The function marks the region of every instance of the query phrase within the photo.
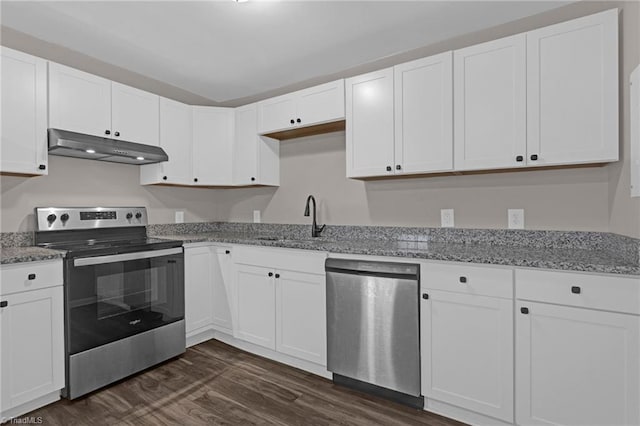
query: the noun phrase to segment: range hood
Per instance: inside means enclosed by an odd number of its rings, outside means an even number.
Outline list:
[[[162,162],[169,160],[166,152],[160,147],[119,140],[94,136],[73,132],[50,128],[48,128],[48,151],[50,155],[54,155],[88,159],[103,161],[138,165]]]

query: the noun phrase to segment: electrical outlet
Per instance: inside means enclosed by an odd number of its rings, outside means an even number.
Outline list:
[[[441,227],[454,227],[454,209],[441,209]]]
[[[508,209],[508,229],[524,229],[524,209]]]
[[[175,214],[175,223],[184,223],[184,211],[176,211]]]
[[[253,222],[256,223],[261,223],[261,214],[260,210],[254,210],[253,213]]]

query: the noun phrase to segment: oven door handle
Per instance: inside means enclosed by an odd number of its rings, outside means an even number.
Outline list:
[[[177,248],[159,250],[110,255],[74,259],[74,267],[95,265],[127,261],[145,259],[165,256],[182,253],[182,247]]]

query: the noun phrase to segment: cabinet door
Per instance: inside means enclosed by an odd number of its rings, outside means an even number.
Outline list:
[[[618,125],[618,9],[597,14],[532,31],[527,33],[527,64],[528,160],[531,165],[545,165],[617,161],[619,140]],[[537,155],[537,160],[532,161],[531,155]]]
[[[516,344],[517,424],[523,425],[640,425],[640,354],[638,350],[638,342],[640,338],[640,320],[638,316],[530,302],[518,301],[516,319]],[[523,308],[529,309],[527,314],[521,313]]]
[[[383,70],[351,78],[345,81],[346,99],[346,164],[347,178],[392,175],[394,162],[394,118],[393,95],[393,68],[388,68]]]
[[[394,67],[395,101],[395,173],[400,174],[422,173],[453,170],[453,80],[452,71],[453,63],[452,52],[447,52],[442,54],[399,65]]]
[[[264,134],[291,128],[295,126],[296,110],[296,103],[294,94],[290,94],[281,96],[263,101],[258,103],[259,125],[259,133]]]
[[[297,93],[296,126],[305,126],[324,123],[344,119],[345,113],[345,102],[344,79],[310,88]]]
[[[103,137],[112,137],[111,126],[111,81],[72,68],[49,62],[49,127]]]
[[[260,141],[257,129],[257,104],[251,104],[235,109],[235,135],[233,170],[233,181],[234,185],[249,185],[258,184],[258,145]]]
[[[47,64],[45,60],[10,49],[1,46],[0,50],[1,60],[1,71],[0,75],[2,91],[1,102],[1,157],[0,172],[26,174],[47,174]]]
[[[165,98],[160,98],[160,145],[167,153],[169,160],[165,162],[140,166],[141,184],[156,184],[161,183],[187,185],[192,184],[192,163],[191,106]]]
[[[195,247],[193,248],[185,248],[184,252],[185,272],[185,321],[187,335],[193,334],[199,330],[210,326],[213,322],[213,303],[214,297],[213,293],[212,254],[210,247]]]
[[[526,64],[525,35],[521,34],[454,51],[454,136],[455,170],[514,168],[525,165],[526,147]]]
[[[244,265],[238,265],[236,269],[236,310],[237,320],[235,337],[249,342],[275,350],[275,288],[273,271],[267,268]]]
[[[325,276],[282,270],[276,272],[276,349],[280,352],[326,366],[326,311]]]
[[[509,422],[513,422],[513,368],[514,364],[513,343],[513,300],[422,289],[430,298],[422,299],[421,316],[422,391],[425,396]]]
[[[0,310],[0,341],[1,361],[0,404],[4,410],[32,401],[47,394],[58,391],[64,387],[64,350],[63,309],[63,288],[59,286],[39,290],[17,293],[0,297],[9,304]]]
[[[233,108],[203,107],[192,107],[193,129],[193,183],[197,185],[232,185],[232,179],[234,112]]]
[[[212,270],[212,277],[213,297],[212,301],[213,315],[213,325],[219,330],[231,334],[233,329],[232,322],[231,306],[233,306],[233,300],[231,290],[231,279],[232,281],[231,271],[232,263],[229,248],[213,247]]]
[[[114,82],[112,84],[112,138],[117,139],[150,145],[159,145],[159,96],[154,94],[150,93]]]

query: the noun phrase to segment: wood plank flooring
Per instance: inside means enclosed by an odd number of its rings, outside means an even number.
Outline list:
[[[191,348],[182,356],[74,401],[63,400],[25,415],[41,417],[44,425],[203,425],[207,424],[238,425],[413,425],[446,426],[462,425],[456,421],[337,386],[330,381],[294,368],[247,353],[215,340],[211,340]]]

